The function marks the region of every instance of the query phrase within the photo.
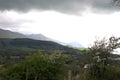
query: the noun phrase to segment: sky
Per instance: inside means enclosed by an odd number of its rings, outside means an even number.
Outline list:
[[[120,18],[120,11],[119,2],[115,2],[112,0],[0,0],[0,28],[9,30],[22,33],[25,34],[42,34],[50,38],[63,42],[67,43],[71,42],[76,41],[83,45],[85,47],[87,47],[95,41],[96,37],[103,38],[103,37],[116,36],[120,36],[119,28],[120,22],[119,24]]]

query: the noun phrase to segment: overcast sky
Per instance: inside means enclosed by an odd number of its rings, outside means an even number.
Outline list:
[[[120,18],[120,7],[115,2],[114,4],[112,0],[0,0],[0,28],[14,31],[19,32],[26,34],[36,34],[40,33],[50,38],[52,38],[60,41],[70,43],[68,42],[76,41],[80,43],[84,46],[86,47],[94,41],[96,36],[101,38],[102,37],[115,35],[113,36],[120,36],[119,28],[120,22],[119,24]]]

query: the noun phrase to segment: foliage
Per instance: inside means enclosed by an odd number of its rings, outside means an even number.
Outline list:
[[[69,54],[74,55],[72,54],[76,55],[78,53],[82,53],[82,49],[81,51],[76,49],[70,48],[66,46],[61,45],[57,43],[51,41],[47,41],[35,40],[24,38],[10,39],[4,38],[0,38],[0,64],[3,64],[9,61],[13,61],[18,62],[24,59],[33,53],[37,52],[39,50],[43,51],[49,54],[51,52],[55,50],[61,51],[65,54]]]
[[[110,57],[110,53],[111,55],[114,51],[116,49],[120,47],[120,41],[119,43],[120,39],[120,38],[114,37],[110,37],[109,40],[106,40],[105,38],[99,41],[100,40],[95,41],[93,46],[89,48],[89,53],[92,55],[90,67],[90,73],[91,77],[92,77],[96,80],[104,80],[106,73],[106,72],[110,71],[108,70],[109,68],[108,69],[109,66],[109,61],[111,58]]]
[[[7,67],[3,67],[0,72],[0,79],[3,80],[64,80],[65,74],[66,76],[66,72],[67,68],[66,70],[65,57],[61,54],[53,54],[51,55],[43,54],[40,52],[38,53],[33,55],[23,62],[16,64],[10,65]]]
[[[22,48],[22,51],[19,47],[16,51],[12,50],[16,53],[10,53],[12,52],[8,50],[7,53],[5,49],[0,49],[1,53],[0,54],[4,57],[8,56],[12,54],[14,56],[19,56],[19,55],[28,57],[27,58],[27,59],[23,61],[18,63],[12,62],[8,62],[0,66],[0,80],[119,80],[120,78],[120,61],[114,61],[110,59],[113,59],[109,57],[120,57],[119,55],[111,54],[113,53],[115,49],[119,48],[120,44],[119,42],[120,38],[114,37],[110,37],[107,41],[105,38],[99,41],[100,40],[95,41],[95,44],[92,46],[90,48],[81,50],[80,53],[75,54],[77,53],[70,52],[73,54],[71,54],[68,52],[64,52],[60,50],[52,51],[39,51],[38,53],[35,51],[33,51],[29,52],[29,48]],[[88,68],[84,68],[85,64],[89,65],[88,66]],[[1,58],[1,62],[2,61],[5,59]],[[25,51],[25,53],[22,52]],[[30,55],[32,56],[27,56]],[[29,54],[26,54],[27,53]]]
[[[70,53],[74,52],[78,52],[78,50],[76,49],[70,48],[59,44],[55,42],[50,41],[46,41],[36,40],[25,38],[10,39],[4,38],[0,38],[0,48],[3,49],[12,49],[17,50],[15,49],[20,50],[18,49],[23,50],[39,50],[40,49],[44,51],[48,51],[59,50],[67,52],[72,52]]]

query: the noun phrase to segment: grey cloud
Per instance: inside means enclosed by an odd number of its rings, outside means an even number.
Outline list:
[[[24,11],[28,11],[32,9],[47,10],[53,10],[61,12],[70,13],[78,13],[80,10],[81,12],[85,10],[86,7],[90,7],[93,11],[96,11],[107,12],[105,11],[112,12],[120,10],[117,8],[119,7],[113,6],[112,0],[0,0],[0,10],[13,10]]]
[[[28,11],[32,9],[48,10],[53,10],[63,12],[73,12],[71,11],[76,12],[80,9],[81,10],[85,9],[84,8],[84,2],[87,0],[83,1],[85,0],[0,0],[0,9],[3,10],[13,10],[24,11]]]
[[[120,10],[120,7],[114,3],[114,0],[93,0],[91,4],[92,10],[95,12],[97,12],[100,13],[98,12],[103,13],[112,13]]]
[[[34,22],[32,20],[18,19],[13,19],[12,21],[11,17],[8,17],[4,15],[5,16],[0,16],[0,28],[17,28],[22,26],[20,25],[28,22],[29,23]]]

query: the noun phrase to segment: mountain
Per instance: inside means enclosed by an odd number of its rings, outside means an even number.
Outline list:
[[[50,41],[52,39],[45,37],[47,36],[45,36],[41,34],[30,34],[25,36],[29,37],[28,38],[37,40]]]
[[[3,64],[7,62],[8,61],[16,61],[14,62],[20,61],[28,57],[32,54],[36,53],[40,50],[41,51],[49,54],[50,53],[51,55],[51,52],[56,51],[62,51],[63,54],[69,54],[76,58],[79,56],[76,54],[81,53],[83,52],[76,49],[71,48],[60,44],[53,41],[49,41],[53,39],[50,39],[41,34],[33,35],[35,34],[29,35],[25,35],[15,32],[14,32],[8,30],[4,30],[0,29],[0,57],[2,57],[2,61],[1,59],[2,63],[1,61],[0,64]]]
[[[83,47],[79,42],[73,41],[75,42],[66,43],[67,46],[78,48],[83,48]]]
[[[35,40],[26,38],[18,38],[14,39],[6,38],[0,38],[0,64],[3,64],[10,61],[18,62],[23,60],[23,59],[27,58],[33,54],[38,53],[38,51],[41,51],[46,54],[46,53],[49,54],[53,53],[54,51],[58,51],[63,53],[61,54],[67,54],[71,55],[76,58],[79,56],[76,54],[80,53],[84,53],[83,52],[76,49],[70,48],[66,46],[61,45],[57,43],[50,41]]]
[[[8,38],[12,39],[19,38],[27,38],[37,40],[48,41],[52,41],[60,44],[66,46],[74,47],[79,48],[84,47],[79,43],[77,42],[65,43],[52,39],[49,38],[41,34],[32,34],[26,35],[16,32],[14,32],[7,30],[0,29],[0,38]]]
[[[14,32],[7,30],[0,29],[0,38],[9,38],[13,39],[18,38],[28,38],[37,40],[50,41],[50,39],[41,34],[32,34],[26,35],[16,32]]]
[[[7,30],[0,29],[0,38],[26,38],[28,36],[15,32],[14,32]]]

